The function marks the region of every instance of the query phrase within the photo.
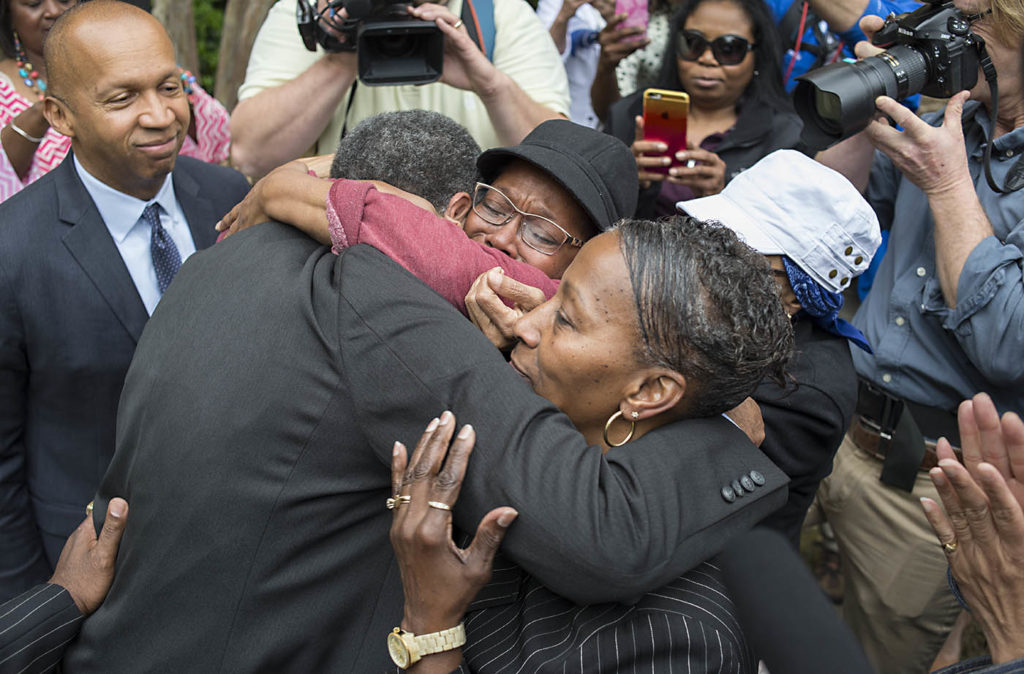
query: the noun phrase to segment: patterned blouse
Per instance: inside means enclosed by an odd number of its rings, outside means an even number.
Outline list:
[[[196,84],[189,98],[194,119],[197,142],[187,135],[180,154],[217,164],[228,158],[230,141],[228,112],[220,103]],[[4,201],[60,164],[69,152],[71,144],[69,138],[49,127],[36,151],[26,179],[22,181],[0,145],[0,202]],[[16,90],[8,78],[0,73],[0,128],[33,104]]]

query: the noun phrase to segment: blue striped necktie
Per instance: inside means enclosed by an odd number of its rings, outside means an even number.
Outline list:
[[[161,294],[167,289],[181,265],[181,259],[179,251],[169,233],[165,230],[160,221],[160,206],[155,203],[146,206],[142,216],[151,227],[151,256]]]

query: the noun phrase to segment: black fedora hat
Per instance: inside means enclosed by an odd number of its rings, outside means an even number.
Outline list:
[[[519,159],[528,162],[548,174],[570,193],[591,218],[599,231],[607,231],[620,219],[633,216],[637,206],[638,184],[636,163],[630,149],[617,138],[567,120],[558,119],[543,122],[527,135],[519,145],[487,150],[478,157],[477,166],[484,180],[492,180],[510,160]]]

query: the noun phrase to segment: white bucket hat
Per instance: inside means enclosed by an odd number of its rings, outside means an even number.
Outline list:
[[[720,194],[677,203],[677,208],[701,220],[717,221],[731,229],[748,245],[764,255],[786,255],[824,288],[836,292],[845,291],[852,279],[866,270],[881,241],[880,228],[874,211],[848,180],[837,172],[794,150],[778,150],[766,156],[733,179]]]

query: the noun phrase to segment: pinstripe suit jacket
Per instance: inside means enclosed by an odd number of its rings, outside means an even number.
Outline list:
[[[23,674],[32,674],[51,671],[59,663],[65,648],[78,633],[84,617],[80,612],[67,590],[59,585],[42,584],[0,605],[0,672]]]
[[[757,671],[757,660],[747,642],[717,564],[706,561],[667,584],[647,594],[633,605],[606,603],[580,607],[559,597],[517,568],[497,560],[493,577],[465,616],[467,643],[463,649],[464,663],[457,672],[481,674],[516,672],[523,674],[614,674],[625,671],[660,672],[689,672],[693,674],[752,674]]]

